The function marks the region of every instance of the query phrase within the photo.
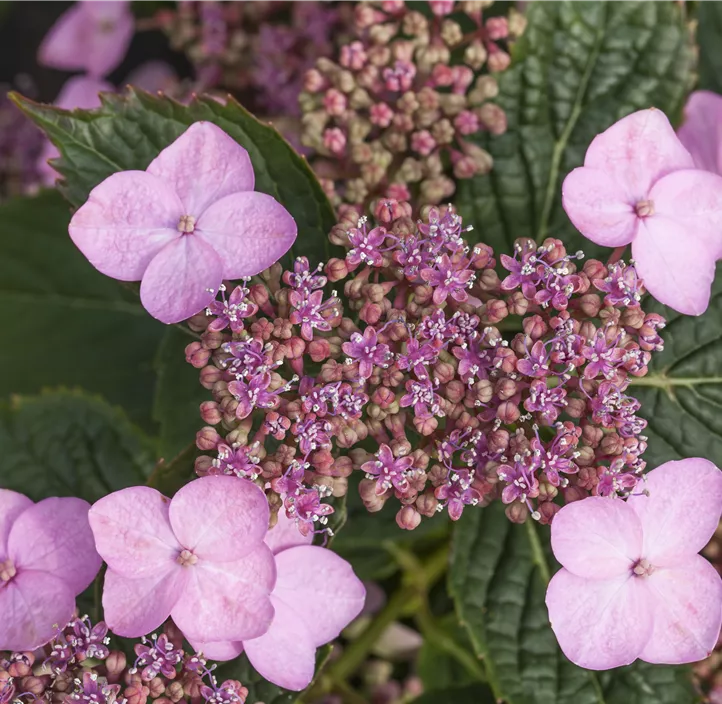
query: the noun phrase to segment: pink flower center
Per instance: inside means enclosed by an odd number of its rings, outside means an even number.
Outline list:
[[[643,218],[649,217],[655,214],[654,206],[654,202],[651,200],[642,200],[637,202],[635,206],[635,211],[638,217]]]
[[[635,576],[640,577],[648,577],[655,571],[655,567],[649,563],[649,561],[643,558],[638,561],[633,568],[633,572]]]
[[[187,234],[193,233],[195,226],[195,218],[190,215],[184,215],[180,217],[177,227],[177,230],[182,233]]]
[[[180,566],[187,567],[192,566],[196,564],[198,560],[197,556],[191,551],[184,549],[177,555],[176,561]]]
[[[16,569],[12,560],[9,559],[4,562],[0,562],[0,582],[9,582],[17,573]]]

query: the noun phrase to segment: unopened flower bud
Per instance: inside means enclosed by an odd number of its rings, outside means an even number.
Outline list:
[[[507,506],[505,510],[505,514],[510,521],[514,523],[521,524],[525,523],[529,515],[529,510],[525,504],[515,501],[515,502]]]
[[[396,515],[396,520],[397,524],[401,529],[408,530],[413,530],[421,523],[421,515],[414,506],[409,505],[403,507]]]
[[[222,442],[222,438],[214,428],[206,426],[197,432],[196,437],[196,446],[202,451],[210,451],[217,448],[218,444]]]
[[[567,404],[564,412],[572,418],[578,419],[583,417],[586,411],[586,402],[584,398],[568,397],[566,399]]]
[[[507,300],[507,304],[511,315],[524,316],[528,310],[529,302],[521,291],[515,291]]]
[[[186,346],[185,351],[185,357],[186,361],[196,368],[201,368],[207,365],[211,356],[211,351],[205,348],[200,341],[195,341]]]
[[[487,303],[482,318],[482,323],[490,325],[494,325],[508,316],[509,312],[506,302],[499,299],[490,299]]]
[[[216,425],[221,422],[223,416],[219,404],[213,401],[205,401],[200,404],[200,415],[203,421],[209,425]]]
[[[521,414],[518,406],[511,401],[503,401],[497,409],[497,417],[505,424],[511,424],[516,422]]]

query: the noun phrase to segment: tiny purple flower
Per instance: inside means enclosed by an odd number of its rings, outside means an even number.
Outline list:
[[[391,356],[388,345],[378,342],[377,331],[371,326],[367,326],[363,334],[356,332],[352,334],[349,342],[343,343],[342,347],[343,351],[349,358],[358,362],[359,374],[364,380],[372,376],[375,365],[386,367]]]
[[[379,496],[392,487],[401,493],[407,492],[409,486],[408,477],[414,462],[413,456],[395,458],[391,449],[387,444],[382,444],[376,454],[377,459],[364,463],[361,468],[369,479],[376,478],[376,492]]]

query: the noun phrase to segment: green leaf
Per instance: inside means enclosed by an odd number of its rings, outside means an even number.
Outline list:
[[[610,673],[602,673],[600,677],[605,689],[605,704],[659,704],[666,702],[673,704],[700,701],[690,680],[687,668],[653,665],[638,661],[635,665],[615,670]]]
[[[460,661],[443,648],[438,635],[434,637],[426,637],[418,655],[417,664],[417,671],[423,683],[425,693],[434,690],[443,690],[478,683],[478,677],[469,672]],[[466,652],[473,652],[468,637],[465,631],[451,613],[437,624],[443,635],[451,640]]]
[[[60,151],[61,157],[54,165],[64,178],[59,188],[75,207],[84,203],[93,187],[115,172],[132,169],[145,169],[161,150],[177,138],[193,122],[204,120],[217,124],[248,151],[254,167],[256,190],[269,194],[285,206],[296,220],[299,236],[295,245],[299,252],[316,261],[328,258],[328,233],[335,223],[335,217],[331,206],[305,159],[298,155],[272,126],[261,123],[229,95],[225,104],[206,96],[195,99],[186,107],[165,96],[154,96],[130,87],[124,95],[103,94],[102,106],[95,110],[67,111],[34,102],[16,94],[11,94],[12,99],[48,136]]]
[[[160,438],[159,442],[160,456],[170,460],[194,443],[196,432],[204,425],[199,413],[199,406],[203,401],[212,400],[211,392],[203,387],[199,381],[199,370],[186,362],[184,349],[192,339],[178,327],[168,327],[158,350],[155,367],[157,372],[157,381],[155,398],[153,408],[153,416],[160,426]]]
[[[76,248],[67,234],[69,208],[55,191],[47,191],[34,198],[17,198],[0,205],[0,317],[3,321],[3,343],[0,347],[0,399],[13,393],[34,394],[44,387],[79,386],[123,407],[134,421],[146,429],[152,424],[150,410],[154,386],[153,359],[166,327],[150,317],[137,300],[114,281],[97,272]]]
[[[720,48],[722,44],[722,3],[705,1],[698,4],[697,25],[697,41],[699,48],[699,89],[709,90],[722,94],[722,52]]]
[[[453,686],[431,689],[413,700],[413,704],[497,704],[490,689],[485,685],[477,683],[477,684],[462,686]]]
[[[684,316],[647,297],[644,304],[645,311],[660,313],[668,322],[662,333],[665,351],[653,354],[649,375],[635,380],[628,393],[643,402],[639,414],[649,422],[645,432],[650,442],[644,456],[651,469],[666,461],[688,457],[704,457],[722,466],[722,323],[722,264],[718,268],[708,310],[701,317]]]
[[[113,407],[100,398],[73,391],[62,390],[31,397],[15,396],[10,403],[0,407],[0,486],[24,493],[34,500],[55,496],[78,496],[92,503],[111,492],[133,485],[143,484],[153,467],[153,450],[151,442],[132,425],[121,410]]]
[[[691,704],[697,700],[690,683],[684,684],[685,669],[665,668],[671,672],[662,676],[643,664],[611,671],[602,677],[571,664],[561,652],[549,624],[544,598],[550,571],[546,556],[548,533],[531,522],[521,526],[510,523],[504,513],[504,506],[499,501],[486,508],[465,512],[454,529],[449,587],[460,621],[466,628],[477,656],[482,658],[490,685],[496,697],[510,704],[633,704],[649,701],[631,696],[624,698],[625,684],[635,681],[645,682],[629,692],[644,691],[658,704]],[[679,685],[673,688],[667,685],[672,679]]]
[[[479,238],[501,252],[509,252],[515,238],[526,237],[540,241],[547,236],[560,237],[571,251],[581,248],[591,257],[601,249],[580,237],[561,207],[561,184],[566,174],[582,164],[585,151],[593,138],[623,116],[639,109],[655,106],[676,120],[693,81],[694,48],[681,5],[669,2],[533,2],[527,10],[528,25],[525,34],[514,46],[512,66],[499,77],[499,104],[507,113],[508,131],[500,137],[485,137],[479,143],[493,155],[494,167],[490,174],[459,182],[455,204]]]

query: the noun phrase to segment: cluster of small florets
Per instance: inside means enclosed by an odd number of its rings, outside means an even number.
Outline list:
[[[341,48],[338,64],[323,57],[306,76],[301,102],[303,110],[303,143],[317,152],[313,164],[333,202],[364,206],[380,196],[408,200],[413,189],[414,202],[439,203],[449,198],[455,190],[455,181],[490,171],[492,157],[469,138],[483,130],[499,135],[506,131],[506,113],[491,101],[499,91],[494,75],[506,69],[511,60],[505,46],[524,30],[524,18],[513,10],[511,17],[483,17],[491,2],[430,1],[427,14],[417,11],[419,4],[393,1],[358,3],[355,14],[357,39]]]
[[[314,65],[317,57],[334,54],[334,42],[344,33],[345,21],[344,2],[339,7],[324,3],[302,2],[178,2],[176,10],[164,9],[158,13],[158,21],[168,35],[173,48],[184,51],[195,65],[198,78],[204,89],[219,88],[240,92],[244,102],[257,113],[276,116],[297,117],[300,113],[298,102],[305,72]]]
[[[108,627],[102,621],[93,626],[87,617],[73,619],[44,649],[45,659],[39,658],[39,651],[0,653],[0,704],[46,702],[53,704],[143,704],[150,700],[158,704],[244,704],[249,691],[236,681],[229,680],[219,684],[213,674],[214,666],[209,667],[199,654],[188,654],[183,648],[183,637],[170,621],[160,636],[154,635],[135,645],[136,661],[129,663],[124,652],[109,649]]]
[[[254,283],[246,280],[189,322],[202,338],[186,347],[187,360],[200,369],[200,381],[214,396],[200,407],[207,426],[197,433],[197,446],[208,454],[196,459],[197,474],[228,474],[257,482],[267,493],[272,508],[283,506],[303,531],[322,531],[333,508],[325,497],[345,495],[352,472],[363,473],[359,489],[367,509],[377,511],[391,498],[401,503],[396,522],[408,530],[445,508],[457,520],[466,506],[501,498],[512,521],[524,521],[528,515],[547,523],[559,506],[553,501],[561,491],[567,501],[593,494],[628,494],[644,467],[645,421],[637,415],[640,403],[626,393],[632,378],[645,375],[651,352],[661,348],[662,317],[642,312],[639,302],[643,289],[633,267],[590,260],[582,266],[582,253],[568,254],[559,240],[547,239],[540,247],[527,239],[516,242],[514,257],[500,256],[505,277],[499,278],[492,249],[484,244],[468,245],[459,215],[431,208],[425,221],[413,222],[408,204],[391,202],[378,211],[384,224],[375,227],[352,211],[330,232],[331,243],[347,251],[315,269],[301,256],[289,272],[275,264]]]

